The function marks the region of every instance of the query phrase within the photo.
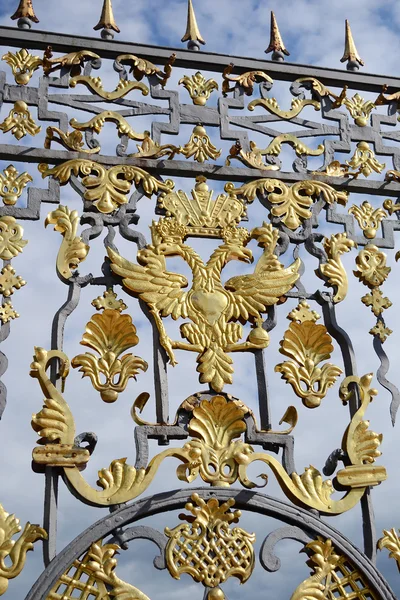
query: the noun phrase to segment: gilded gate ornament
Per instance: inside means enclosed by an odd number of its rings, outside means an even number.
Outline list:
[[[307,544],[302,551],[307,553],[309,557],[307,564],[311,569],[311,575],[299,585],[291,597],[291,600],[321,600],[325,599],[345,600],[350,598],[354,600],[378,600],[378,597],[369,586],[359,569],[357,569],[345,555],[341,555],[335,548],[331,539],[318,538]]]
[[[378,540],[377,545],[378,549],[382,551],[385,547],[389,552],[389,558],[394,559],[396,562],[398,568],[400,572],[400,540],[399,535],[393,527],[391,530],[383,530],[383,536]]]
[[[27,85],[29,82],[35,70],[37,70],[43,63],[42,59],[29,53],[26,49],[22,49],[15,53],[8,52],[1,57],[11,68],[16,83],[20,85]]]
[[[218,83],[213,79],[206,80],[200,71],[199,71],[190,77],[186,75],[178,81],[178,84],[183,84],[185,88],[189,93],[194,105],[205,106],[213,90],[218,90]]]
[[[326,363],[321,367],[317,366],[322,362],[329,359],[333,350],[332,339],[324,325],[315,323],[320,317],[310,310],[309,305],[303,300],[296,309],[287,316],[291,322],[289,328],[285,333],[283,339],[280,343],[280,353],[293,359],[276,365],[275,371],[281,374],[282,379],[291,385],[296,395],[302,399],[304,405],[310,408],[317,408],[327,393],[328,389],[334,385],[337,379],[343,373],[340,368],[330,363]]]
[[[289,133],[282,133],[275,137],[265,149],[259,148],[255,142],[250,141],[250,152],[245,152],[241,147],[239,143],[231,147],[230,152],[226,160],[226,165],[230,166],[232,159],[239,160],[248,166],[258,169],[265,170],[280,170],[276,165],[271,165],[262,161],[262,157],[271,155],[278,157],[282,150],[282,144],[287,143],[292,146],[298,156],[319,156],[324,152],[325,148],[324,144],[319,144],[315,150],[311,148],[294,135]]]
[[[133,264],[108,247],[112,270],[123,278],[123,284],[148,305],[158,327],[161,344],[165,349],[172,365],[176,364],[173,349],[187,350],[198,353],[198,369],[201,383],[209,383],[216,392],[221,391],[226,383],[232,383],[233,367],[229,353],[268,347],[269,336],[262,327],[261,314],[292,288],[298,277],[299,259],[285,269],[274,253],[279,236],[279,232],[266,223],[250,232],[237,224],[245,213],[245,206],[232,192],[228,195],[221,194],[214,202],[204,176],[198,176],[191,201],[183,192],[167,194],[161,201],[161,207],[166,209],[168,216],[151,225],[152,243],[138,252],[138,264]],[[252,251],[245,247],[253,238],[263,250],[253,274],[233,277],[223,286],[221,282],[221,271],[232,259],[248,263],[253,261]],[[224,243],[215,250],[206,264],[192,248],[183,242],[192,235],[222,238]],[[182,291],[188,284],[183,275],[167,272],[166,267],[166,256],[180,256],[191,268],[193,275],[192,288],[186,292]],[[181,334],[188,342],[172,341],[165,331],[162,318],[170,315],[174,319],[189,318],[191,322],[181,325]],[[238,343],[244,333],[238,320],[255,324],[245,343]]]
[[[384,310],[389,308],[393,305],[389,298],[384,297],[382,292],[379,288],[375,287],[370,292],[361,298],[364,305],[371,308],[372,313],[377,317],[382,314]]]
[[[94,314],[86,326],[86,330],[82,339],[81,344],[95,350],[99,356],[89,352],[75,356],[71,362],[72,368],[80,368],[79,372],[83,372],[83,377],[89,377],[94,388],[99,392],[103,401],[109,403],[115,402],[120,394],[125,390],[130,378],[135,379],[140,370],[147,371],[148,365],[144,360],[130,353],[120,356],[123,352],[137,345],[139,341],[135,327],[130,316],[126,314],[121,315],[122,306],[120,303],[118,308],[105,308],[101,314]]]
[[[381,163],[377,160],[373,151],[367,142],[362,141],[357,144],[355,152],[350,161],[346,161],[346,164],[354,171],[348,173],[355,179],[361,174],[368,178],[372,173],[372,172],[381,173],[386,165]]]
[[[345,86],[343,94],[333,103],[332,108],[336,108],[342,105],[346,107],[353,119],[356,125],[363,127],[367,125],[369,121],[370,113],[376,108],[376,104],[370,100],[364,100],[357,92],[352,98],[348,98],[346,94],[347,90],[347,86]]]
[[[14,137],[18,140],[22,139],[26,134],[33,136],[37,135],[41,130],[41,126],[37,126],[29,111],[28,106],[24,101],[18,100],[20,101],[15,102],[13,107],[4,121],[0,125],[0,130],[4,133],[11,132]]]
[[[45,600],[72,600],[78,598],[90,600],[133,600],[150,600],[147,596],[137,588],[119,578],[116,572],[118,564],[117,556],[121,548],[116,544],[105,544],[101,540],[92,544],[88,551],[68,568],[52,588]]]
[[[355,217],[366,238],[371,239],[375,238],[378,229],[382,221],[387,215],[386,211],[381,207],[374,209],[372,205],[368,201],[364,201],[360,206],[354,205],[349,208],[348,212]]]
[[[258,193],[265,193],[268,201],[271,205],[271,214],[276,217],[280,217],[282,221],[289,229],[296,230],[306,219],[310,219],[312,215],[310,209],[315,201],[321,196],[327,204],[331,205],[336,202],[342,205],[346,205],[348,198],[348,193],[345,191],[340,191],[336,190],[324,182],[309,180],[304,180],[296,183],[289,187],[282,181],[275,179],[266,178],[251,181],[238,188],[234,188],[233,184],[227,183],[224,190],[235,195],[245,198],[248,202],[252,202],[256,197]]]
[[[71,77],[80,74],[85,61],[91,60],[92,61],[101,59],[99,55],[89,50],[83,50],[69,53],[60,57],[53,58],[52,48],[49,46],[44,50],[43,63],[43,68],[44,74],[48,76],[51,73],[64,67],[69,68]]]
[[[5,324],[17,318],[19,318],[20,315],[15,311],[10,301],[3,303],[0,307],[0,323]]]
[[[76,176],[83,176],[82,183],[85,188],[84,199],[93,203],[101,213],[108,214],[116,210],[122,205],[128,202],[128,196],[133,182],[136,186],[141,185],[145,194],[149,197],[159,191],[169,192],[174,186],[172,180],[160,181],[143,169],[132,165],[119,165],[106,169],[103,165],[87,159],[72,159],[51,168],[45,163],[39,163],[38,168],[44,178],[52,175],[63,186],[69,181],[72,174]]]
[[[239,527],[231,527],[231,523],[238,523],[241,515],[241,510],[231,510],[235,503],[232,498],[220,505],[218,499],[212,498],[206,502],[195,492],[191,497],[192,502],[188,502],[184,508],[193,516],[180,514],[179,518],[188,522],[171,529],[167,527],[165,533],[169,539],[166,549],[166,557],[167,567],[172,577],[178,580],[183,573],[188,573],[195,581],[200,582],[206,587],[215,588],[232,576],[238,578],[243,585],[250,577],[255,567],[255,554],[253,545],[256,539],[254,534],[250,534]]]
[[[386,254],[376,246],[371,244],[369,244],[361,250],[356,258],[357,269],[354,271],[354,275],[365,285],[372,289],[381,285],[385,282],[388,276],[391,271],[391,267],[386,266]]]
[[[199,124],[194,129],[187,144],[180,148],[180,153],[184,155],[186,159],[193,157],[196,162],[203,163],[208,159],[215,160],[220,156],[222,151],[217,149],[212,143],[204,127]]]
[[[150,136],[150,132],[145,131],[145,137],[141,145],[137,145],[137,152],[129,155],[129,157],[136,158],[152,158],[156,159],[165,156],[167,156],[170,160],[174,158],[175,155],[180,153],[182,148],[176,146],[172,144],[167,144],[161,145],[157,142],[154,142]]]
[[[330,238],[324,238],[324,249],[327,256],[327,261],[321,264],[316,271],[317,276],[326,281],[326,284],[334,288],[335,292],[333,298],[334,303],[342,302],[346,298],[348,289],[348,280],[346,271],[341,261],[341,255],[349,251],[356,246],[355,242],[347,237],[346,233],[333,234]]]
[[[231,75],[234,68],[234,64],[230,63],[224,70],[222,75],[223,79],[222,90],[223,96],[226,97],[228,93],[234,91],[236,86],[230,87],[229,82],[234,82],[237,86],[241,87],[246,95],[250,97],[253,93],[255,83],[268,82],[272,84],[273,82],[272,78],[263,71],[253,71],[247,72],[237,75]]]
[[[26,285],[26,281],[23,280],[22,277],[16,275],[15,269],[9,264],[4,266],[0,273],[0,292],[4,297],[8,297],[12,295],[16,289],[17,290]]]
[[[18,223],[14,217],[10,216],[4,216],[0,218],[0,259],[5,260],[10,260],[22,252],[28,241],[23,239],[23,227]]]
[[[2,198],[5,205],[10,206],[15,205],[27,184],[28,183],[33,181],[32,176],[26,172],[20,174],[13,165],[9,165],[0,175],[0,197]]]
[[[47,533],[41,526],[28,523],[25,526],[23,531],[17,540],[13,539],[16,534],[20,532],[22,528],[19,524],[19,520],[13,515],[8,514],[0,503],[0,596],[6,593],[9,584],[9,580],[17,577],[22,571],[26,562],[26,553],[34,549],[34,543],[38,541],[47,539]]]
[[[100,77],[95,77],[87,75],[78,75],[72,78],[71,78],[69,83],[70,87],[76,87],[76,85],[81,84],[85,85],[91,92],[98,95],[102,98],[110,101],[124,98],[129,93],[134,90],[140,90],[143,96],[147,96],[149,93],[149,88],[144,83],[130,80],[120,79],[115,89],[111,92],[104,90],[102,81]]]
[[[147,136],[148,132],[142,133],[138,133],[134,131],[127,120],[118,112],[107,110],[108,111],[103,111],[88,121],[80,124],[75,118],[70,119],[70,124],[74,129],[82,131],[92,130],[97,133],[100,133],[103,127],[105,122],[112,122],[116,124],[118,133],[120,135],[127,135],[129,139],[136,140],[144,140]]]
[[[60,232],[63,238],[56,260],[57,271],[62,278],[69,279],[73,275],[72,271],[76,270],[81,262],[85,260],[90,249],[88,245],[83,242],[81,237],[77,236],[77,231],[80,220],[79,213],[75,210],[71,211],[67,206],[60,205],[57,209],[49,213],[45,221],[45,228],[49,224],[55,224],[54,230]]]
[[[44,149],[50,149],[52,142],[58,143],[68,150],[89,154],[95,154],[101,151],[100,145],[96,146],[93,148],[84,148],[83,134],[79,131],[69,131],[65,132],[59,128],[54,126],[49,126],[46,130],[46,137],[44,143]]]
[[[315,111],[319,111],[321,107],[321,102],[310,99],[304,99],[294,98],[291,103],[291,108],[287,111],[281,110],[278,103],[275,98],[265,98],[263,99],[256,99],[249,103],[248,110],[253,111],[255,107],[260,106],[264,108],[269,112],[283,119],[287,120],[295,117],[300,114],[304,107],[309,106],[313,106]]]

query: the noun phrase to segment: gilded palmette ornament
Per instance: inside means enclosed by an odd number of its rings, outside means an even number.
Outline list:
[[[16,289],[17,290],[26,285],[26,281],[22,279],[22,277],[16,275],[15,269],[8,263],[0,272],[0,292],[4,297],[8,297],[12,295]]]
[[[86,553],[69,566],[50,591],[48,598],[62,598],[62,600],[72,600],[80,597],[90,599],[107,600],[111,598],[118,600],[150,600],[147,596],[137,588],[119,578],[116,573],[116,568],[118,564],[117,558],[120,548],[117,544],[105,544],[101,540],[92,544]]]
[[[32,0],[19,0],[19,4],[17,9],[11,17],[12,20],[24,20],[20,25],[19,21],[18,26],[22,28],[30,28],[29,20],[35,23],[39,23],[39,20],[36,15],[33,7]]]
[[[349,208],[348,212],[355,217],[366,238],[371,239],[375,238],[378,229],[383,219],[388,216],[385,210],[381,207],[374,209],[372,205],[368,201],[364,201],[360,206],[354,205]]]
[[[372,289],[381,285],[385,282],[391,270],[386,264],[387,257],[385,253],[376,246],[371,244],[369,244],[361,250],[356,258],[357,269],[354,271],[354,275],[365,285]]]
[[[238,510],[232,511],[235,502],[232,498],[221,505],[216,498],[212,498],[206,502],[195,492],[191,497],[192,502],[186,504],[185,509],[190,512],[192,516],[183,514],[179,515],[180,519],[188,522],[171,529],[167,527],[164,532],[169,539],[166,549],[166,563],[171,576],[179,580],[182,574],[187,573],[192,576],[195,581],[200,582],[207,588],[215,588],[232,576],[237,577],[244,584],[252,574],[255,564],[255,553],[253,545],[255,541],[255,534],[250,534],[241,528],[230,525],[238,522],[242,512]],[[218,569],[214,568],[216,564],[220,565]]]
[[[5,260],[10,260],[22,252],[28,241],[22,239],[23,233],[23,227],[18,223],[14,217],[10,216],[0,217],[0,259]]]
[[[190,77],[186,75],[179,80],[178,84],[183,84],[195,105],[204,106],[209,98],[213,90],[218,90],[218,83],[213,79],[206,80],[202,73],[198,71]]]
[[[77,236],[77,231],[80,220],[79,213],[75,210],[71,211],[67,206],[60,205],[57,209],[49,213],[45,221],[45,228],[49,224],[55,225],[54,230],[60,232],[63,238],[57,257],[56,265],[58,274],[65,279],[72,277],[72,271],[76,270],[81,262],[85,259],[89,251],[89,246],[83,242],[81,237]]]
[[[100,19],[97,25],[93,27],[94,30],[98,30],[102,29],[101,35],[103,39],[112,39],[114,36],[113,31],[119,33],[121,32],[115,21],[112,6],[112,0],[103,0],[103,4]]]
[[[227,183],[224,189],[228,192],[244,198],[249,202],[253,202],[259,192],[261,194],[266,194],[268,200],[271,205],[271,214],[276,217],[280,217],[283,223],[291,230],[296,230],[306,219],[310,219],[312,215],[310,209],[316,200],[322,197],[327,204],[331,205],[336,202],[342,205],[346,205],[348,198],[348,192],[337,190],[323,182],[309,180],[305,180],[295,183],[290,187],[281,181],[276,179],[265,178],[251,181],[238,188],[234,188],[233,184]]]
[[[339,96],[332,105],[332,108],[336,108],[342,105],[346,107],[353,118],[356,125],[363,127],[367,125],[369,121],[370,113],[376,108],[376,104],[370,100],[365,101],[357,92],[352,98],[348,98],[346,94],[347,90],[347,86],[345,86],[344,93]]]
[[[238,86],[242,88],[247,96],[251,96],[253,94],[254,86],[257,83],[268,82],[272,84],[273,83],[273,79],[263,71],[252,71],[243,73],[239,75],[233,75],[231,74],[234,68],[234,64],[230,63],[223,71],[223,81],[222,88],[223,96],[226,97],[229,92],[234,91],[235,87]],[[230,82],[234,82],[236,86],[230,87]]]
[[[292,321],[280,344],[280,353],[292,359],[276,365],[275,371],[281,374],[282,378],[291,385],[296,395],[302,399],[304,405],[310,408],[318,407],[327,394],[329,388],[333,386],[337,379],[343,373],[340,368],[330,363],[325,363],[320,367],[320,363],[330,358],[333,351],[332,339],[324,325],[316,324],[317,318],[310,310],[308,304],[303,301],[296,311],[292,311],[287,318]],[[298,311],[301,315],[301,320],[297,321]],[[306,313],[308,309],[308,318]]]
[[[70,121],[70,125],[76,130],[84,131],[91,130],[96,133],[100,133],[103,127],[106,122],[112,122],[116,124],[119,135],[127,135],[129,139],[136,140],[144,140],[147,136],[149,132],[138,133],[133,130],[129,123],[120,113],[113,111],[103,111],[85,123],[80,123],[74,117]]]
[[[0,125],[0,130],[4,133],[11,132],[14,137],[19,140],[28,134],[32,136],[36,135],[41,131],[41,127],[37,126],[29,111],[28,106],[24,101],[17,101],[7,117]]]
[[[8,514],[0,503],[0,596],[6,593],[9,584],[9,580],[16,578],[22,571],[25,565],[27,552],[33,550],[35,541],[47,539],[47,534],[45,530],[38,525],[27,523],[18,539],[13,539],[16,534],[20,533],[22,529],[17,518],[12,514]]]
[[[344,300],[347,294],[348,288],[348,280],[346,271],[341,261],[341,255],[349,251],[356,246],[355,242],[347,237],[346,233],[333,234],[330,238],[325,238],[324,243],[324,247],[327,257],[327,261],[321,265],[316,271],[317,276],[326,281],[327,285],[335,288],[335,292],[333,298],[333,303],[338,303]]]
[[[383,296],[382,292],[378,287],[373,287],[371,292],[362,297],[361,300],[366,306],[371,308],[372,313],[377,317],[381,315],[383,311],[391,307],[392,303],[389,298]]]
[[[271,11],[270,41],[268,48],[265,51],[266,54],[272,52],[272,60],[280,62],[284,60],[284,55],[289,56],[290,54],[284,45],[278,26],[275,15],[273,11]]]
[[[43,63],[42,59],[39,57],[31,55],[26,49],[22,49],[15,53],[9,52],[2,56],[2,58],[11,68],[16,83],[20,85],[26,85],[30,80],[35,70],[37,70]]]
[[[311,569],[311,575],[299,585],[291,596],[291,600],[321,600],[331,598],[342,600],[348,597],[347,590],[351,591],[351,597],[355,600],[379,600],[377,596],[368,584],[360,570],[356,568],[346,556],[339,553],[333,545],[332,540],[319,537],[307,544],[302,551],[306,552],[309,557],[307,564]]]
[[[381,173],[386,165],[381,163],[377,160],[373,151],[367,142],[362,141],[358,143],[354,154],[350,161],[346,161],[346,164],[354,171],[349,173],[353,178],[357,178],[361,174],[368,178],[372,173],[372,172]]]
[[[152,158],[157,159],[166,156],[170,159],[173,159],[175,155],[181,153],[181,148],[171,144],[160,145],[158,142],[154,142],[150,136],[150,134],[148,131],[144,133],[147,134],[143,141],[141,145],[137,144],[137,152],[129,155],[130,157],[135,158]]]
[[[27,184],[28,183],[33,181],[32,176],[25,172],[20,174],[13,165],[9,165],[0,175],[0,195],[5,205],[11,206],[15,205]]]
[[[69,53],[60,57],[53,58],[52,47],[48,45],[44,52],[42,61],[44,74],[47,75],[64,67],[69,68],[71,77],[75,76],[80,74],[85,61],[92,60],[90,61],[100,60],[100,56],[89,50],[83,50]]]
[[[222,151],[217,149],[212,143],[205,129],[202,125],[199,125],[194,128],[188,143],[183,147],[180,148],[180,153],[184,155],[187,159],[193,157],[196,162],[203,163],[208,159],[215,160],[220,156]]]
[[[342,63],[347,61],[346,69],[350,71],[358,71],[360,66],[364,66],[364,62],[359,55],[355,45],[350,26],[349,22],[346,18],[345,25],[345,46],[344,53],[340,61]]]
[[[188,49],[196,51],[200,50],[200,44],[204,44],[206,43],[200,33],[195,14],[192,0],[188,0],[187,28],[185,34],[180,41],[184,42],[188,42],[187,45]]]
[[[385,547],[389,552],[389,558],[394,559],[396,562],[398,568],[400,572],[400,540],[399,535],[393,527],[391,530],[383,530],[383,536],[378,541],[377,546],[379,550],[383,550]]]
[[[52,176],[64,186],[70,179],[71,175],[82,176],[82,183],[85,188],[84,199],[92,202],[101,213],[108,214],[112,212],[128,202],[128,197],[132,184],[141,185],[144,193],[149,197],[159,191],[170,192],[175,184],[170,180],[160,181],[143,169],[132,165],[117,165],[108,169],[98,163],[85,159],[73,159],[51,168],[46,163],[41,163],[37,166],[43,177]]]
[[[137,345],[139,341],[132,319],[128,314],[121,315],[122,305],[117,308],[105,308],[101,314],[94,314],[86,326],[86,331],[82,339],[81,344],[95,350],[99,356],[89,352],[75,356],[71,362],[72,368],[77,368],[83,373],[83,377],[89,377],[94,388],[99,391],[102,400],[109,403],[114,402],[118,399],[118,395],[125,390],[130,378],[135,379],[140,370],[146,371],[148,367],[147,363],[142,359],[129,353],[121,356],[123,352]]]
[[[90,154],[94,154],[100,152],[101,148],[100,145],[93,148],[84,148],[83,134],[79,131],[66,132],[55,126],[49,126],[46,130],[46,136],[43,147],[50,150],[52,142],[58,143],[68,150]]]

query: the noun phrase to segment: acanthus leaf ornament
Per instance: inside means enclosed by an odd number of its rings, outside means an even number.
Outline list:
[[[345,86],[341,95],[333,102],[332,107],[333,109],[343,105],[347,108],[356,125],[362,127],[367,126],[371,111],[376,108],[376,104],[370,100],[365,101],[357,92],[352,98],[347,98],[347,86]]]
[[[87,154],[95,154],[101,151],[100,145],[98,145],[93,148],[84,148],[83,134],[79,131],[69,131],[65,132],[59,128],[54,126],[49,126],[46,130],[46,136],[43,148],[50,149],[52,142],[58,143],[68,150],[74,151]]]
[[[387,215],[386,211],[381,207],[374,209],[372,205],[368,201],[364,201],[360,206],[354,205],[350,207],[348,212],[353,215],[356,219],[366,238],[371,239],[375,238],[378,229],[382,221]]]
[[[333,350],[332,339],[323,324],[316,324],[317,319],[311,312],[307,303],[303,302],[297,309],[301,316],[298,323],[296,311],[292,311],[287,317],[292,321],[280,344],[280,352],[292,360],[276,365],[275,371],[281,374],[282,379],[291,385],[296,395],[302,399],[304,405],[310,408],[318,407],[330,388],[342,373],[340,368],[330,363],[324,363],[322,367],[318,366],[321,362],[329,359]],[[305,313],[307,309],[309,314],[307,319]]]
[[[180,148],[180,153],[184,155],[186,159],[193,157],[196,162],[203,163],[208,159],[215,160],[220,156],[222,151],[217,149],[212,143],[204,127],[199,124],[194,129],[187,144]]]
[[[244,92],[247,96],[251,96],[253,94],[254,86],[257,83],[267,82],[273,84],[272,78],[263,71],[252,71],[243,73],[239,75],[231,75],[234,68],[234,64],[230,63],[223,71],[223,77],[222,92],[224,97],[226,97],[228,93],[234,90],[236,86],[230,87],[229,82],[233,82],[244,90]]]
[[[51,73],[62,68],[62,67],[69,68],[71,77],[76,75],[80,75],[84,62],[89,60],[92,61],[100,60],[100,56],[89,50],[83,50],[69,53],[60,57],[53,58],[52,47],[48,46],[45,50],[42,62],[43,62],[43,71],[47,76]]]
[[[206,587],[215,588],[232,576],[237,578],[244,584],[252,574],[255,564],[255,553],[253,545],[255,541],[255,536],[238,527],[231,527],[231,523],[237,523],[241,515],[239,510],[232,511],[235,502],[232,498],[222,504],[216,499],[212,498],[206,502],[196,493],[191,496],[192,502],[186,504],[185,508],[193,515],[180,514],[180,519],[188,522],[171,529],[167,527],[165,533],[169,539],[166,548],[166,556],[167,568],[174,579],[180,579],[181,574],[188,573],[195,581],[200,582]]]
[[[136,140],[144,140],[147,136],[147,132],[143,133],[138,133],[134,131],[127,120],[118,112],[109,110],[107,111],[103,111],[88,121],[80,124],[74,117],[70,121],[70,125],[76,130],[84,131],[91,130],[97,133],[100,133],[105,122],[112,122],[116,124],[119,135],[127,135],[129,139]]]
[[[35,137],[41,130],[41,126],[37,126],[29,111],[28,106],[24,101],[18,100],[13,107],[6,118],[0,125],[0,130],[4,133],[12,132],[11,133],[18,141],[28,134]]]
[[[205,106],[213,90],[218,90],[218,83],[213,79],[206,80],[200,71],[199,71],[190,77],[186,75],[178,81],[178,84],[183,84],[192,99],[194,105]]]
[[[2,56],[2,58],[11,68],[16,83],[20,85],[27,85],[29,82],[35,70],[37,70],[43,63],[42,59],[29,53],[25,48],[24,48],[15,53],[9,52]]]
[[[394,527],[390,530],[383,530],[383,536],[378,540],[377,545],[378,549],[382,551],[385,547],[389,552],[389,558],[393,559],[396,561],[399,572],[400,572],[400,540],[399,535]]]
[[[129,201],[127,195],[130,191],[132,183],[142,186],[144,193],[149,196],[160,191],[169,192],[174,186],[172,180],[160,181],[143,169],[132,165],[117,165],[108,169],[98,163],[85,159],[72,159],[51,168],[46,164],[42,163],[38,165],[38,169],[42,173],[42,177],[53,176],[64,186],[69,180],[72,174],[76,176],[83,175],[82,183],[85,188],[84,199],[92,202],[100,212],[107,214],[111,213]]]
[[[0,196],[3,200],[4,204],[8,206],[12,206],[16,204],[24,189],[28,183],[33,181],[32,176],[26,172],[20,174],[13,165],[9,165],[0,175]]]
[[[49,213],[45,221],[45,228],[49,224],[55,225],[54,230],[60,232],[63,238],[57,257],[56,263],[58,272],[61,277],[68,279],[72,276],[72,271],[77,269],[80,263],[85,260],[90,249],[88,245],[83,242],[81,237],[77,236],[77,231],[80,220],[77,210],[72,211],[66,206],[60,205],[57,209]]]
[[[330,238],[325,238],[324,243],[324,247],[327,257],[327,261],[321,264],[316,271],[317,276],[326,281],[327,285],[337,288],[332,299],[334,303],[342,302],[346,297],[348,289],[348,280],[346,271],[341,261],[341,255],[356,247],[356,243],[352,239],[348,238],[346,233],[340,233],[336,234],[332,234]]]
[[[275,137],[265,149],[259,148],[255,142],[250,141],[250,152],[245,152],[239,143],[231,147],[230,152],[226,160],[226,165],[229,166],[232,159],[236,159],[251,167],[261,170],[280,170],[276,165],[263,164],[262,156],[279,156],[282,150],[282,144],[287,143],[293,147],[296,153],[300,157],[304,155],[311,156],[319,156],[324,152],[325,148],[323,144],[319,144],[316,149],[312,149],[303,142],[295,135],[288,133],[282,133]]]
[[[72,368],[77,368],[83,373],[83,377],[89,377],[94,388],[99,392],[103,401],[109,403],[114,402],[118,399],[118,395],[125,390],[130,378],[135,379],[140,370],[147,371],[148,365],[144,360],[130,353],[121,356],[122,353],[138,344],[139,340],[131,318],[128,314],[121,315],[121,304],[119,308],[105,308],[101,314],[94,314],[86,327],[86,331],[82,339],[81,344],[95,350],[99,356],[89,352],[75,356],[71,362]]]
[[[304,107],[309,106],[313,106],[315,111],[319,111],[321,107],[320,102],[315,100],[295,98],[292,101],[290,110],[284,111],[280,108],[276,99],[274,98],[265,98],[261,99],[256,99],[249,103],[248,110],[253,111],[255,107],[260,106],[264,108],[269,112],[276,115],[285,120],[292,119],[300,114]]]
[[[279,234],[271,225],[264,224],[250,232],[236,225],[244,213],[244,206],[231,191],[230,196],[220,195],[215,202],[211,202],[211,195],[204,177],[198,177],[191,201],[181,192],[166,195],[162,200],[170,215],[151,225],[153,243],[138,252],[138,264],[131,263],[109,248],[108,253],[112,263],[111,268],[116,274],[121,276],[124,285],[147,304],[159,330],[160,341],[166,351],[172,365],[176,364],[173,349],[182,349],[198,353],[198,369],[201,383],[209,383],[215,391],[220,392],[226,384],[232,382],[232,360],[227,353],[267,347],[269,338],[267,332],[262,328],[260,313],[266,312],[267,307],[277,303],[280,297],[290,290],[298,279],[299,259],[285,269],[274,253]],[[252,252],[245,246],[254,238],[264,250],[253,274],[233,277],[223,286],[221,282],[221,271],[230,260],[252,262]],[[189,235],[204,235],[221,238],[225,241],[215,250],[206,264],[194,250],[183,242]],[[192,288],[187,292],[182,291],[188,284],[184,276],[166,271],[166,256],[181,256],[191,269],[193,274]],[[188,342],[172,341],[167,335],[161,319],[170,315],[173,319],[188,318],[192,321],[181,326],[181,334]],[[244,343],[238,343],[242,335],[242,327],[236,320],[249,321],[257,325]]]
[[[8,514],[0,503],[0,596],[6,593],[9,584],[9,580],[13,579],[20,575],[25,565],[27,552],[33,550],[35,543],[39,540],[47,540],[47,533],[43,528],[38,525],[27,523],[18,539],[12,540],[16,534],[21,532],[21,527],[17,518],[12,514]]]
[[[10,216],[4,216],[0,218],[0,259],[5,260],[10,260],[22,252],[28,241],[23,239],[23,227],[18,223],[14,217]]]
[[[147,96],[149,93],[149,88],[144,83],[130,80],[121,79],[114,90],[111,92],[104,90],[102,81],[100,77],[95,77],[87,75],[78,75],[72,78],[71,78],[69,83],[70,87],[76,87],[76,85],[81,84],[85,85],[90,91],[104,99],[110,101],[123,98],[129,93],[134,90],[140,90],[143,96]]]
[[[156,159],[165,156],[167,156],[169,160],[173,159],[175,155],[181,153],[181,148],[176,146],[172,144],[167,144],[161,145],[157,142],[154,142],[150,136],[149,132],[145,132],[145,137],[141,145],[137,145],[137,152],[129,155],[129,157],[136,158],[152,158]]]

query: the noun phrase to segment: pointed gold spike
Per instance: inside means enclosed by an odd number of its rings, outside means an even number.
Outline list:
[[[195,14],[193,5],[192,0],[188,0],[188,6],[187,27],[186,32],[181,41],[184,42],[188,41],[188,48],[192,50],[200,50],[200,44],[204,44],[206,43],[201,34],[199,30]]]
[[[39,19],[36,16],[32,4],[32,0],[20,0],[19,5],[16,11],[11,17],[12,20],[23,19],[26,27],[30,28],[29,22],[26,22],[27,19],[35,23],[39,23]],[[19,22],[17,26],[20,26]]]
[[[271,13],[270,41],[268,48],[265,51],[266,54],[272,52],[272,60],[279,61],[284,61],[284,55],[289,56],[290,54],[284,45],[279,29],[274,12],[272,10]]]
[[[364,66],[364,62],[358,53],[357,49],[355,45],[350,26],[349,22],[346,18],[345,25],[345,47],[343,56],[340,60],[342,63],[348,61],[347,70],[354,71],[359,69],[359,65]]]
[[[104,0],[100,19],[97,25],[92,29],[96,30],[103,29],[102,34],[103,39],[112,39],[113,35],[111,29],[120,34],[120,30],[117,25],[114,18],[112,6],[112,0]]]

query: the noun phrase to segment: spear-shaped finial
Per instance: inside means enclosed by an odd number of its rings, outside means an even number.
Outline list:
[[[290,54],[284,45],[279,29],[274,12],[272,10],[271,12],[270,42],[268,47],[265,51],[266,54],[272,52],[272,60],[280,62],[284,61],[284,55],[289,56]]]
[[[349,22],[346,18],[345,25],[345,47],[343,56],[341,59],[341,63],[348,61],[346,66],[347,70],[352,71],[359,71],[359,65],[364,66],[364,62],[359,55],[355,45],[350,26]]]
[[[188,42],[187,46],[189,50],[200,51],[200,44],[204,44],[206,43],[200,33],[197,22],[193,6],[192,0],[188,0],[188,6],[187,27],[186,32],[181,41],[184,42]]]
[[[39,20],[36,16],[32,4],[32,0],[20,0],[18,8],[15,12],[11,17],[12,21],[18,19],[18,23],[17,24],[20,29],[31,29],[31,21],[35,23],[39,23]]]
[[[104,0],[101,15],[99,22],[93,29],[96,30],[102,29],[101,36],[104,39],[113,39],[114,35],[113,31],[120,33],[120,30],[117,25],[114,18],[111,0]]]

